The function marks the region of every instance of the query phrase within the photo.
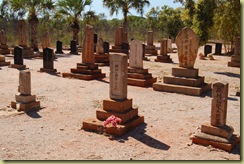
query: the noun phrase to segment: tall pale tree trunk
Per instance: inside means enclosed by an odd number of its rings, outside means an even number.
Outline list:
[[[31,48],[35,49],[34,50],[34,51],[38,51],[38,41],[37,37],[38,31],[38,25],[39,21],[37,17],[35,16],[29,19],[30,29],[30,40]]]

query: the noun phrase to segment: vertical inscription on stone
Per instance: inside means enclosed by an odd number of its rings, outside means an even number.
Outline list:
[[[141,42],[134,40],[131,42],[130,49],[129,62],[129,66],[133,68],[143,68],[143,46]]]
[[[30,95],[31,93],[31,77],[30,77],[31,75],[29,70],[22,70],[24,71],[20,71],[19,78],[19,86],[18,91],[23,95]]]
[[[222,83],[218,82],[213,84],[212,95],[212,101],[211,118],[211,125],[216,126],[224,126],[226,123],[227,108],[228,92],[228,83]]]
[[[153,31],[148,31],[147,34],[147,45],[153,45],[154,37]]]
[[[199,46],[199,39],[197,36],[190,28],[187,27],[180,31],[176,38],[176,43],[178,50],[179,67],[190,68],[194,68],[195,61],[196,59]]]
[[[127,59],[128,59],[126,54],[111,54],[110,57],[110,98],[113,99],[118,100],[122,100],[127,99]]]
[[[83,44],[82,51],[82,62],[85,63],[95,63],[94,46],[94,31],[93,26],[89,25],[86,25],[84,32]]]

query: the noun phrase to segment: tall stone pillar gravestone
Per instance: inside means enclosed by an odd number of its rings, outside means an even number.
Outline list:
[[[172,58],[171,60],[170,55],[167,54],[168,50],[168,39],[162,39],[160,45],[160,55],[157,56],[157,59],[155,59],[155,62],[172,63]]]
[[[115,33],[114,35],[115,39],[114,42],[115,44],[110,51],[110,52],[114,52],[123,53],[122,44],[123,46],[123,28],[121,27],[119,27],[115,29]]]
[[[233,134],[234,130],[233,127],[226,125],[227,113],[228,90],[229,83],[226,83],[217,82],[213,84],[212,93],[212,98],[211,117],[210,124],[208,123],[202,125],[201,128],[201,132],[198,132],[191,137],[193,143],[194,143],[206,146],[211,145],[214,147],[222,149],[226,151],[231,152],[234,147],[240,140],[240,136]]]
[[[43,68],[40,69],[40,72],[55,73],[58,71],[55,69],[54,68],[54,57],[55,59],[53,49],[49,48],[44,48],[43,51]]]
[[[133,40],[131,43],[130,47],[131,47],[129,58],[128,78],[128,85],[131,85],[143,87],[147,87],[152,86],[152,84],[156,82],[158,80],[155,78],[153,78],[151,73],[148,73],[148,69],[144,69],[143,66],[143,44],[140,42],[136,40]]]
[[[71,73],[62,73],[63,77],[71,77],[83,80],[91,80],[105,77],[105,74],[101,72],[101,69],[98,69],[98,65],[96,64],[95,63],[94,44],[94,31],[93,26],[89,25],[87,25],[85,26],[82,50],[82,63],[77,63],[77,68],[71,68]]]
[[[19,46],[16,46],[14,49],[14,64],[12,64],[9,66],[10,68],[25,69],[26,67],[26,65],[24,65],[23,54],[22,55],[23,51],[23,48]]]
[[[176,42],[178,50],[179,67],[173,68],[172,69],[172,76],[164,76],[163,78],[163,82],[165,83],[157,83],[153,84],[153,89],[157,91],[161,91],[178,93],[190,95],[198,96],[202,95],[205,91],[211,90],[211,84],[208,84],[204,82],[204,77],[198,76],[198,69],[194,69],[194,64],[196,59],[199,46],[199,40],[196,34],[189,28],[184,28],[184,29],[180,31],[176,38]]]
[[[0,33],[0,54],[4,55],[9,54],[10,54],[10,49],[8,47],[7,42],[7,38],[4,30],[1,30]]]
[[[95,63],[99,65],[100,66],[109,66],[109,44],[108,42],[104,43],[102,38],[99,38],[97,43],[96,46],[95,61]],[[106,53],[105,51],[106,48]]]
[[[26,24],[25,20],[19,20],[18,23],[18,45],[23,48],[22,53],[23,54],[23,58],[31,58],[35,57],[34,52],[30,47],[27,47],[27,33]]]
[[[18,92],[20,92],[20,94],[16,95],[15,98],[16,101],[12,101],[11,103],[11,107],[18,110],[19,111],[23,111],[27,112],[34,109],[40,108],[40,101],[36,101],[36,97],[35,95],[31,95],[31,74],[29,70],[22,70],[24,71],[20,71],[19,76],[19,83]]]
[[[83,121],[83,130],[90,130],[98,132],[105,132],[113,135],[120,136],[139,125],[144,123],[144,117],[138,115],[138,109],[132,107],[132,99],[127,97],[127,54],[111,54],[110,59],[110,98],[103,100],[103,108],[96,111],[96,118],[90,118]],[[103,127],[103,122],[112,115],[121,118],[121,124],[118,124],[117,127],[108,126],[107,128]]]
[[[234,51],[234,55],[231,56],[231,60],[232,61],[228,62],[228,66],[233,67],[240,67],[241,55],[240,57],[241,53],[240,55],[241,52],[240,39],[239,35],[238,37],[235,38],[235,44]]]
[[[145,48],[146,48],[146,52],[144,53],[151,55],[157,55],[158,54],[156,48],[154,44],[154,32],[152,31],[148,31],[147,34],[147,44]]]

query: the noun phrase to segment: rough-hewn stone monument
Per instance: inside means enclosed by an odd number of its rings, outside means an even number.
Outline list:
[[[160,53],[157,57],[157,59],[155,59],[155,62],[172,63],[172,58],[171,60],[170,55],[166,54],[168,53],[168,39],[162,39],[160,45]]]
[[[133,40],[131,43],[130,48],[131,46],[129,58],[128,78],[128,85],[132,85],[137,86],[146,87],[153,86],[151,85],[157,81],[157,79],[155,78],[153,78],[151,73],[148,73],[148,69],[144,69],[143,66],[143,47],[142,43],[136,40]]]
[[[98,132],[105,132],[113,135],[120,136],[124,134],[130,130],[143,123],[144,123],[144,117],[138,115],[138,108],[132,108],[132,99],[127,97],[127,54],[111,54],[110,59],[110,98],[103,100],[103,108],[96,111],[96,118],[91,118],[83,121],[83,130],[90,130]],[[104,127],[102,122],[113,115],[121,119],[121,124],[117,125],[117,127],[110,126]]]
[[[194,143],[207,146],[211,145],[214,147],[222,149],[226,151],[231,152],[231,151],[234,147],[240,140],[240,136],[233,134],[234,130],[233,127],[226,125],[227,115],[227,109],[228,93],[228,89],[229,83],[225,83],[217,82],[213,84],[212,93],[212,100],[211,115],[210,124],[208,123],[202,125],[201,128],[201,132],[198,132],[191,137],[193,143]]]
[[[4,55],[9,54],[10,54],[10,50],[7,44],[7,38],[4,30],[1,30],[0,33],[0,54]]]
[[[208,84],[204,82],[204,77],[198,76],[198,69],[194,68],[194,64],[196,59],[199,46],[199,40],[196,34],[189,28],[184,28],[184,29],[180,31],[176,38],[176,42],[178,50],[179,67],[172,68],[172,76],[164,76],[163,78],[163,82],[165,83],[157,83],[153,84],[153,89],[157,91],[159,91],[172,92],[185,94],[198,96],[202,95],[205,91],[211,90],[211,84]]]
[[[11,107],[18,110],[18,111],[22,111],[27,112],[31,110],[40,108],[40,101],[36,101],[36,97],[35,95],[31,95],[31,74],[29,70],[22,70],[24,71],[20,71],[19,76],[19,83],[18,92],[20,92],[20,94],[16,95],[15,98],[16,101],[12,101],[11,103]]]
[[[114,35],[115,39],[114,41],[115,45],[111,47],[113,48],[109,50],[111,51],[110,52],[125,53],[128,48],[129,50],[129,47],[125,47],[129,44],[123,41],[124,36],[123,29],[122,27],[119,27],[115,29],[115,33]]]
[[[63,77],[71,77],[83,80],[91,80],[105,77],[105,74],[101,72],[101,69],[98,69],[98,65],[96,64],[95,64],[94,45],[94,31],[93,26],[89,25],[86,25],[85,27],[84,34],[82,50],[82,63],[77,63],[77,68],[71,68],[71,73],[62,73]]]
[[[97,43],[96,46],[95,60],[95,64],[96,63],[100,66],[109,66],[109,52],[106,52],[105,54],[105,48],[106,48],[108,47],[104,47],[104,43],[102,38],[99,38]],[[109,50],[109,47],[108,48]]]

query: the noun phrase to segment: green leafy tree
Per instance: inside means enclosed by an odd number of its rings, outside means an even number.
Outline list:
[[[157,30],[158,30],[159,26],[158,27],[159,16],[160,10],[158,6],[154,8],[153,6],[148,13],[146,15],[150,30],[154,31]]]
[[[13,11],[26,12],[28,13],[28,19],[30,27],[30,37],[31,47],[36,51],[38,51],[38,42],[37,38],[38,30],[38,24],[39,20],[37,16],[42,14],[47,10],[51,11],[54,7],[54,2],[51,0],[10,0],[9,2]],[[24,16],[23,14],[22,16]]]
[[[121,10],[123,14],[124,19],[123,26],[124,36],[123,40],[124,42],[128,42],[127,38],[128,32],[128,14],[131,8],[137,9],[135,10],[142,15],[144,11],[144,9],[143,11],[144,6],[148,5],[149,7],[150,3],[148,0],[103,0],[103,4],[110,9],[110,14],[113,15],[114,13],[118,14],[118,11]]]
[[[80,30],[80,19],[82,19],[86,17],[88,19],[89,15],[90,17],[95,16],[95,13],[92,11],[85,12],[85,7],[87,7],[91,5],[92,4],[92,0],[58,0],[58,1],[57,5],[58,9],[57,13],[61,14],[66,17],[67,21],[69,22],[72,29],[73,35],[73,40],[75,40],[77,44],[79,43],[78,38],[78,34]]]
[[[196,33],[199,37],[200,41],[200,45],[204,45],[208,40],[210,36],[210,31],[214,24],[213,18],[214,16],[214,11],[216,8],[216,0],[198,0],[197,4],[195,11],[193,22],[193,28]]]

